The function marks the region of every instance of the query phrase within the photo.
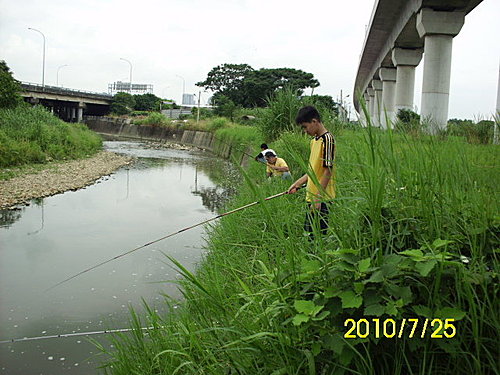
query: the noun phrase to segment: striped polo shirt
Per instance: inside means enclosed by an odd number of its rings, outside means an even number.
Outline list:
[[[312,202],[314,197],[321,197],[322,201],[333,199],[335,195],[334,165],[335,155],[335,141],[333,136],[329,131],[320,136],[311,139],[310,146],[310,154],[309,161],[310,173],[315,175],[319,186],[316,185],[310,175],[308,178],[306,197],[306,201]],[[321,178],[325,170],[324,167],[332,168],[332,176],[324,192],[321,192],[322,189],[320,185]]]

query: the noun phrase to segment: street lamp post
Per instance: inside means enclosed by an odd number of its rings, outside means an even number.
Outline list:
[[[30,30],[35,31],[41,34],[43,38],[43,53],[42,72],[42,89],[44,86],[44,80],[45,62],[45,48],[46,40],[45,36],[40,30],[33,28],[27,28]]]
[[[185,80],[182,76],[178,75],[175,75],[178,77],[182,79],[183,80],[183,84],[182,97],[181,103],[184,104],[183,102],[184,102],[185,86]]]
[[[129,77],[130,84],[129,89],[129,93],[132,94],[132,63],[128,60],[124,58],[120,58],[120,60],[126,61],[130,66]]]
[[[68,66],[68,64],[64,64],[64,65],[59,66],[57,70],[56,81],[56,86],[59,86],[58,79],[59,74],[59,70],[64,67]]]

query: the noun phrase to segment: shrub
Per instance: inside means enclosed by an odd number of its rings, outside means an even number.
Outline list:
[[[43,163],[50,159],[58,160],[83,157],[96,152],[102,147],[102,141],[100,137],[88,129],[85,125],[66,123],[54,116],[41,106],[31,107],[27,105],[21,105],[13,109],[0,109],[0,167],[6,167],[34,163]]]
[[[490,144],[493,138],[494,126],[494,121],[486,120],[482,120],[476,123],[471,120],[461,120],[453,119],[448,122],[448,134],[453,135],[465,137],[468,143],[477,144]]]
[[[397,131],[406,133],[414,135],[418,135],[422,132],[424,127],[420,121],[420,115],[413,111],[408,109],[399,109],[397,115],[397,119],[394,125],[394,129]]]
[[[168,121],[168,120],[163,114],[155,112],[150,112],[148,116],[146,118],[134,120],[134,124],[140,125],[161,126],[167,126],[169,122]]]
[[[211,119],[207,126],[207,128],[208,130],[213,132],[228,126],[228,120],[225,118],[218,117],[220,118]]]

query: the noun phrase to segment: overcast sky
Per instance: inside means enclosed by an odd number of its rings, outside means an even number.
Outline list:
[[[39,29],[46,37],[45,85],[56,85],[57,77],[61,86],[99,92],[107,92],[108,82],[129,81],[129,64],[119,58],[129,59],[133,67],[133,82],[153,84],[156,96],[181,101],[184,80],[186,93],[199,93],[195,83],[204,80],[213,67],[226,63],[246,63],[256,69],[286,67],[312,72],[321,85],[315,92],[338,99],[342,90],[344,98],[352,92],[365,32],[375,0],[352,0],[344,1],[322,0],[301,1],[293,0],[150,0],[135,1],[114,0],[0,0],[0,58],[5,60],[19,81],[42,83],[42,36],[28,27]],[[467,16],[461,32],[454,40],[449,113],[450,118],[467,118],[490,117],[495,110],[500,60],[500,0],[485,0]],[[423,63],[417,68],[415,102],[419,108]],[[208,92],[202,93],[202,105],[209,96]]]

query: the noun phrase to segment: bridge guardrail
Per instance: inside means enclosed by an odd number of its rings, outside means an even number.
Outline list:
[[[39,84],[28,82],[21,82],[21,87],[26,90],[36,91],[41,92],[56,93],[70,95],[74,96],[84,94],[87,96],[103,99],[108,99],[106,100],[112,99],[113,95],[105,93],[100,93],[82,90],[71,89],[69,88],[64,88],[56,86],[51,86],[47,85],[43,86]]]

